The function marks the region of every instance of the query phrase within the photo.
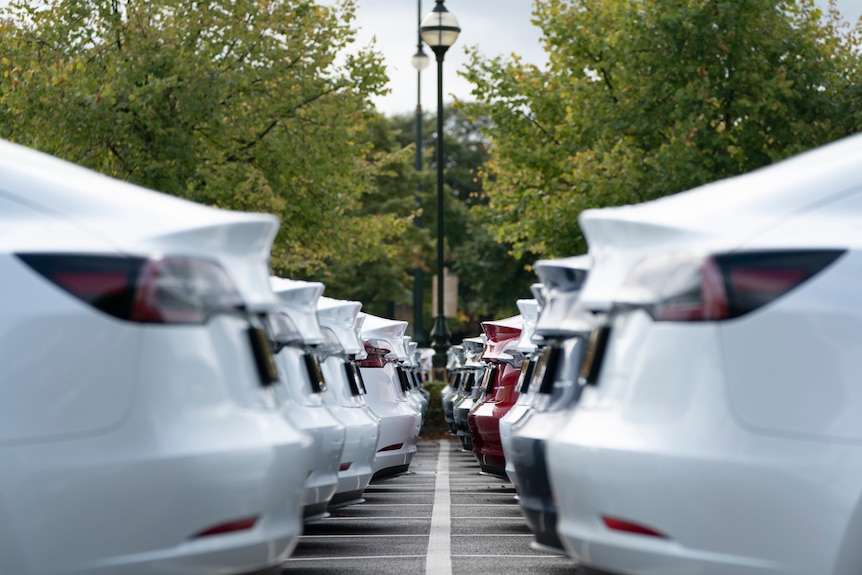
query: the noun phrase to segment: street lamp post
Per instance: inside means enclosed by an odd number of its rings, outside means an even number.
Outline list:
[[[423,50],[422,39],[417,30],[417,51],[412,58],[412,65],[417,71],[417,102],[415,114],[415,146],[416,150],[415,167],[418,175],[422,169],[422,121],[423,117],[421,103],[421,73],[429,64],[429,58]],[[418,266],[414,269],[413,328],[414,337],[420,348],[428,344],[423,327],[423,269]],[[421,182],[417,182],[417,189],[416,198],[417,206],[421,207]],[[421,23],[421,0],[417,0],[417,23]],[[422,224],[421,211],[415,219],[415,225],[420,228]]]
[[[460,32],[457,19],[445,8],[443,0],[437,0],[434,9],[422,19],[419,30],[421,37],[435,54],[437,65],[437,136],[436,149],[437,185],[437,312],[431,336],[435,353],[434,362],[436,368],[446,367],[446,353],[449,347],[450,332],[444,314],[444,218],[443,167],[444,160],[443,141],[443,63],[445,53],[455,42]]]

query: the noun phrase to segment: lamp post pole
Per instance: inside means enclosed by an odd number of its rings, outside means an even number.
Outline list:
[[[418,175],[421,171],[423,166],[422,157],[422,124],[423,116],[421,104],[421,72],[429,65],[429,58],[424,52],[422,46],[422,39],[417,27],[417,52],[412,58],[412,65],[417,71],[417,102],[415,114],[415,146],[416,150],[415,167]],[[425,347],[428,342],[423,326],[423,269],[418,265],[414,269],[413,325],[413,335],[419,347]],[[422,227],[421,206],[421,181],[417,181],[416,202],[420,211],[414,220],[417,227]],[[421,24],[421,0],[417,0],[417,24]]]
[[[438,368],[445,368],[451,334],[446,321],[444,307],[444,196],[443,167],[444,162],[443,107],[443,68],[444,56],[449,47],[454,44],[460,31],[457,20],[445,7],[443,0],[436,0],[435,8],[420,22],[420,33],[422,38],[435,54],[437,65],[437,132],[436,153],[437,187],[437,306],[435,322],[431,335],[435,352],[434,365]]]

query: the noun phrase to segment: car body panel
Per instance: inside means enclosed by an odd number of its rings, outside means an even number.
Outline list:
[[[248,310],[266,311],[277,301],[269,288],[266,261],[279,222],[273,216],[237,213],[211,208],[127,184],[7,142],[0,142],[0,255],[5,297],[0,304],[0,459],[4,478],[0,490],[0,572],[33,575],[60,574],[159,573],[179,575],[232,574],[277,567],[289,555],[299,535],[308,438],[284,420],[278,410],[273,387],[260,379],[249,334],[255,318]],[[116,259],[191,256],[218,263],[246,306],[242,309],[220,310],[199,324],[141,323],[105,314],[24,264],[14,254],[83,255]],[[202,536],[208,529],[240,520],[246,525],[231,532]]]
[[[582,218],[594,264],[580,302],[593,311],[608,312],[609,338],[595,383],[587,385],[569,423],[547,443],[549,467],[559,510],[558,531],[569,554],[584,565],[616,573],[851,574],[862,570],[858,539],[862,530],[862,505],[860,425],[852,414],[859,404],[859,297],[854,289],[860,272],[859,216],[862,211],[862,174],[859,164],[862,136],[854,136],[757,171],[644,205],[583,213]],[[718,321],[659,321],[643,306],[617,305],[627,277],[638,263],[662,253],[741,254],[766,251],[792,254],[825,248],[846,252],[809,278],[744,315]],[[648,534],[622,531],[603,517],[646,528]]]
[[[306,482],[305,507],[304,515],[308,518],[323,515],[338,486],[338,473],[345,442],[345,425],[338,420],[326,406],[320,392],[313,387],[312,378],[318,375],[309,372],[308,361],[320,364],[310,347],[324,341],[317,317],[317,302],[323,292],[324,287],[322,283],[291,280],[283,278],[271,278],[271,284],[280,301],[278,313],[285,314],[297,329],[302,340],[295,345],[287,345],[275,355],[284,384],[277,386],[278,399],[284,415],[292,424],[313,438],[313,446],[310,456],[311,464]]]
[[[380,367],[361,366],[360,368],[367,392],[365,398],[370,408],[380,420],[380,432],[374,466],[374,474],[379,476],[406,471],[416,452],[416,446],[421,425],[421,414],[410,406],[398,378],[397,369],[397,362],[406,359],[407,353],[403,345],[403,335],[408,322],[387,319],[367,314],[361,314],[364,319],[362,326],[361,336],[365,345],[388,350],[384,364]]]
[[[380,422],[368,406],[363,395],[355,395],[348,380],[347,363],[353,361],[347,358],[362,350],[362,344],[354,327],[361,306],[359,302],[321,298],[318,302],[318,319],[321,327],[330,329],[341,347],[329,355],[321,362],[327,385],[321,395],[324,403],[338,420],[346,426],[345,443],[339,466],[338,485],[330,505],[342,505],[358,501],[372,478],[375,456],[380,434]]]
[[[500,438],[500,420],[517,401],[518,393],[514,391],[520,372],[520,363],[524,356],[516,350],[523,326],[523,318],[519,315],[501,320],[483,322],[482,326],[486,336],[486,343],[481,359],[497,366],[491,384],[469,413],[468,420],[473,441],[473,451],[483,471],[489,473],[505,477],[505,457]]]

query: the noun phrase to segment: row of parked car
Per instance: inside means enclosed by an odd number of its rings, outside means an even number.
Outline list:
[[[218,210],[120,182],[24,147],[0,140],[0,270],[4,294],[0,308],[0,573],[18,575],[148,573],[217,575],[278,573],[306,522],[326,515],[330,508],[358,503],[372,478],[406,471],[412,459],[430,395],[423,388],[428,363],[405,334],[407,323],[361,313],[361,303],[322,297],[324,285],[269,276],[269,254],[279,223],[274,216]]]
[[[855,136],[754,172],[641,205],[583,211],[579,220],[589,246],[589,255],[537,262],[533,299],[518,301],[520,316],[483,324],[484,335],[465,340],[450,351],[451,378],[442,398],[447,421],[465,449],[473,452],[482,471],[509,478],[516,488],[520,505],[535,536],[534,547],[564,552],[591,572],[622,574],[857,574],[862,572],[862,360],[862,252],[862,136]]]

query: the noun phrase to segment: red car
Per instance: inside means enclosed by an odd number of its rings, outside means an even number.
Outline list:
[[[505,467],[505,458],[500,437],[499,421],[517,401],[518,394],[515,390],[524,357],[516,349],[523,325],[523,318],[519,315],[506,319],[483,322],[482,326],[487,339],[482,359],[490,364],[481,383],[482,387],[481,398],[469,413],[468,421],[473,442],[473,451],[483,472],[506,478]]]

